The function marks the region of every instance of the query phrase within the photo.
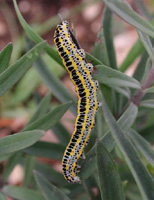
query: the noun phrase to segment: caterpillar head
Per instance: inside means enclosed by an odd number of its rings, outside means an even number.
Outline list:
[[[65,25],[68,30],[69,26],[69,22],[65,20],[65,21],[62,22],[62,24],[64,27]]]

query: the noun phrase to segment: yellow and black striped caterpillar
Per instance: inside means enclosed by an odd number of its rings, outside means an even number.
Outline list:
[[[54,37],[54,41],[59,54],[67,71],[68,71],[71,80],[75,86],[78,98],[78,111],[75,124],[75,129],[73,133],[69,143],[64,153],[62,161],[62,169],[65,179],[71,182],[79,182],[80,178],[76,175],[79,171],[80,166],[77,164],[78,158],[85,158],[84,153],[84,149],[88,142],[89,135],[94,126],[95,122],[95,115],[97,111],[99,106],[99,102],[97,100],[97,94],[96,94],[98,86],[98,82],[93,80],[91,74],[93,68],[92,64],[86,62],[85,54],[84,50],[79,47],[74,41],[72,37],[72,34],[69,29],[68,22],[63,20],[57,27],[55,31]]]

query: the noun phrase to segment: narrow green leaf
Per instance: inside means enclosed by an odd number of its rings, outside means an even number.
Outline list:
[[[49,129],[58,122],[66,111],[67,111],[71,104],[71,102],[69,102],[64,104],[63,104],[59,106],[58,106],[53,110],[44,115],[37,120],[30,124],[26,126],[23,130],[23,131],[27,131],[35,129],[41,129],[47,131]]]
[[[0,192],[0,200],[7,200],[4,195]]]
[[[86,53],[86,57],[89,62],[90,62],[94,65],[101,65],[102,63],[102,62],[92,55],[87,52]]]
[[[145,70],[143,74],[143,76],[140,82],[142,83],[140,84],[144,84],[144,82],[145,82],[150,71],[152,67],[152,63],[150,57],[149,57],[146,63]]]
[[[154,100],[152,99],[148,100],[146,100],[140,101],[140,106],[147,108],[154,108]]]
[[[151,88],[147,88],[146,90],[143,90],[147,93],[154,93],[154,87],[149,87]]]
[[[96,39],[93,51],[92,52],[93,56],[96,56],[94,57],[101,61],[104,65],[109,66],[109,61],[106,47],[105,40],[104,36],[103,29],[101,28],[98,33]]]
[[[105,42],[108,54],[108,59],[110,64],[106,66],[109,66],[114,69],[117,69],[117,65],[115,51],[113,41],[113,35],[112,26],[113,28],[112,20],[113,16],[112,18],[112,13],[107,7],[104,12],[103,21],[103,28],[105,40]]]
[[[36,143],[30,147],[29,147],[25,149],[24,148],[24,152],[25,152],[31,155],[39,157],[51,158],[52,159],[61,160],[63,156],[64,151],[66,147],[67,146],[57,143],[55,143],[47,142],[40,141]]]
[[[144,3],[147,3],[141,0],[135,0],[134,2],[136,5],[137,10],[150,21],[152,20],[152,15],[150,14],[145,6],[146,4]]]
[[[110,9],[118,15],[124,20],[140,30],[152,37],[154,37],[154,29],[153,25],[146,21],[138,14],[133,10],[129,4],[129,3],[124,0],[104,0],[104,2],[109,9]]]
[[[41,42],[33,48],[16,62],[16,63],[11,66],[0,75],[0,96],[1,96],[15,84],[22,76],[26,73],[33,63],[38,57],[45,46],[46,44],[45,42]]]
[[[141,81],[142,78],[145,71],[147,61],[149,57],[147,53],[148,52],[144,52],[142,55],[140,60],[137,66],[133,75],[133,76],[136,80]]]
[[[10,154],[5,154],[0,156],[0,163],[10,158],[14,153],[8,153]]]
[[[116,166],[112,158],[105,148],[104,148],[102,143],[100,142],[98,142],[96,146],[96,156],[97,170],[99,185],[101,196],[103,200],[111,200],[115,199],[119,200],[123,200],[125,199],[121,181],[120,178],[120,177],[116,168]]]
[[[68,90],[56,76],[50,71],[49,70],[46,66],[44,62],[43,62],[41,58],[39,58],[38,61],[36,61],[34,65],[39,74],[44,82],[51,90],[51,91],[54,95],[60,102],[64,103],[71,100],[73,103],[71,107],[71,111],[75,114],[76,114],[76,110],[77,104],[76,106],[76,101],[72,95]]]
[[[34,168],[37,171],[43,175],[45,179],[46,178],[49,182],[50,181],[54,184],[58,185],[63,186],[67,184],[65,179],[64,178],[63,174],[57,171],[50,165],[45,164],[40,162],[37,162]]]
[[[97,65],[96,67],[98,71],[98,73],[94,75],[94,78],[98,80],[98,81],[107,85],[111,87],[113,86],[114,87],[127,87],[140,89],[141,87],[139,82],[131,77],[127,76],[127,75],[122,73],[118,71],[105,66],[106,65]]]
[[[139,192],[137,185],[134,183],[129,184],[127,185],[127,189],[125,193],[126,197],[126,199],[133,200],[143,200],[143,199],[140,193]]]
[[[33,144],[37,141],[43,136],[44,132],[45,131],[37,130],[31,130],[33,131],[22,132],[8,136],[5,137],[0,139],[0,155],[2,155],[17,151],[25,148],[32,145]]]
[[[98,138],[102,137],[102,136],[104,132],[104,123],[101,109],[100,108],[97,112],[96,118],[95,131],[97,135]]]
[[[72,185],[69,184],[73,190],[74,191],[70,193],[69,196],[71,199],[76,199],[77,197],[77,200],[80,199],[80,194],[82,197],[83,192],[85,195],[85,191],[82,185],[80,184],[81,185],[77,184],[70,184]],[[82,200],[90,200],[86,198],[86,199],[83,198]]]
[[[22,152],[18,152],[14,154],[8,159],[8,160],[5,166],[3,173],[3,178],[6,182],[10,174],[14,168],[17,163],[18,165],[18,163],[20,160],[22,156]]]
[[[141,56],[141,54],[144,50],[144,48],[142,42],[139,40],[138,39],[129,51],[124,60],[119,68],[119,69],[121,72],[125,72],[131,65],[140,54]]]
[[[95,148],[92,148],[88,153],[86,156],[86,160],[82,161],[81,162],[81,171],[79,175],[79,176],[82,182],[83,181],[87,179],[87,178],[93,174],[94,174],[94,173],[96,169],[96,159]],[[112,137],[109,141],[109,145],[111,141],[111,146],[114,142],[113,143],[113,139]],[[108,139],[106,143],[106,140],[103,140],[105,141],[103,142],[108,144]]]
[[[5,194],[18,200],[45,200],[45,199],[39,191],[36,191],[22,187],[12,186],[8,185],[10,186],[5,186],[2,190],[4,193]]]
[[[96,168],[96,161],[95,148],[95,144],[91,150],[90,150],[86,156],[86,160],[84,160],[81,164],[82,168],[80,176],[82,180],[86,179],[87,178],[92,174],[93,174]],[[123,114],[119,119],[117,122],[120,127],[121,127],[124,132],[127,132],[133,124],[136,118],[138,111],[137,107],[133,104],[130,104],[126,111]],[[99,139],[100,142],[102,142],[106,149],[110,152],[114,149],[116,143],[115,142],[114,138],[113,138],[110,129],[106,134]]]
[[[34,176],[38,186],[46,200],[52,200],[50,199],[59,200],[70,200],[69,197],[68,197],[59,189],[55,186],[50,183],[41,175],[37,172],[35,170]]]
[[[120,127],[116,122],[113,116],[109,110],[105,101],[104,97],[102,95],[102,100],[103,104],[102,106],[104,114],[105,119],[108,124],[114,138],[116,142],[124,156],[129,167],[136,181],[142,195],[145,200],[150,200],[154,198],[154,192],[153,190],[154,186],[154,182],[151,176],[143,164],[136,150],[128,138],[124,133]]]
[[[114,91],[113,93],[112,88],[102,83],[99,83],[99,86],[101,91],[105,97],[105,98],[108,103],[109,108],[112,110],[113,110],[114,104],[115,106],[113,99],[113,95]]]
[[[52,131],[53,131],[56,137],[58,137],[59,141],[63,144],[68,144],[68,143],[70,139],[70,135],[66,128],[59,122],[57,124],[52,127]]]
[[[96,183],[96,178],[93,177],[95,176],[92,177],[87,178],[89,179],[84,180],[84,182],[82,184],[85,191],[87,195],[87,199],[84,195],[84,200],[85,199],[89,200],[93,199],[97,199],[98,194],[97,196],[95,195],[94,194],[92,190],[91,189],[95,184],[96,186],[95,181]],[[83,196],[81,199],[81,197],[76,200],[80,199],[78,200],[83,199]]]
[[[50,98],[51,100],[51,94],[46,95],[43,99],[42,99],[37,108],[37,109],[29,121],[27,125],[28,125],[38,119],[42,117],[40,116],[44,116],[42,115],[45,114],[49,108]]]
[[[128,135],[132,141],[143,154],[145,157],[154,168],[154,152],[151,145],[141,136],[134,130],[130,130],[132,131],[129,131]]]
[[[130,97],[130,92],[129,88],[125,88],[117,87],[112,86],[113,89],[117,92],[121,94],[122,94],[129,99]]]
[[[13,91],[13,97],[10,102],[9,102],[11,106],[15,106],[23,104],[25,102],[27,102],[34,92],[35,91],[36,91],[38,86],[42,83],[41,79],[37,73],[36,72],[33,66],[32,68],[30,68],[18,83],[15,87]]]
[[[29,38],[30,38],[37,43],[41,42],[44,40],[29,26],[22,16],[17,5],[16,0],[13,0],[14,6],[19,20],[23,28],[27,34]],[[62,62],[56,50],[49,45],[47,44],[45,48],[46,53],[51,57],[57,62],[61,65],[62,65],[63,67]]]
[[[24,176],[23,185],[24,187],[28,187],[31,182],[31,180],[33,175],[33,171],[35,164],[35,157],[27,155],[26,156],[24,164]]]
[[[152,45],[151,41],[148,35],[139,30],[137,31],[140,38],[144,46],[144,47],[149,55],[152,61],[154,61],[154,49]]]
[[[13,48],[12,43],[9,43],[8,45],[4,47],[0,53],[0,74],[6,70],[8,68],[11,56],[12,50]]]

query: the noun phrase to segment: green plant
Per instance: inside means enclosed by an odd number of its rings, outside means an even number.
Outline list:
[[[35,68],[46,85],[51,89],[51,93],[63,104],[49,111],[50,93],[41,101],[32,117],[20,133],[5,137],[0,140],[0,161],[8,160],[7,161],[2,177],[5,182],[9,175],[17,163],[25,164],[25,173],[22,187],[13,186],[5,184],[2,189],[0,195],[0,199],[5,199],[4,194],[16,199],[25,200],[32,200],[39,199],[43,200],[74,199],[86,199],[121,200],[125,199],[130,200],[137,200],[139,199],[150,200],[154,199],[154,153],[152,149],[152,145],[154,141],[153,133],[154,123],[151,119],[154,114],[153,107],[154,109],[154,51],[153,47],[154,39],[154,26],[139,15],[123,0],[103,0],[106,6],[103,18],[102,26],[103,28],[98,35],[99,39],[99,43],[96,42],[92,56],[87,52],[87,59],[95,65],[98,72],[92,76],[100,83],[99,96],[102,106],[98,112],[96,122],[96,127],[91,136],[92,139],[88,147],[85,160],[81,162],[81,172],[79,175],[83,184],[73,184],[67,183],[62,174],[57,171],[51,166],[37,160],[37,157],[41,157],[59,160],[61,160],[67,143],[70,137],[68,132],[59,121],[63,114],[70,108],[73,114],[76,115],[76,101],[72,95],[63,85],[59,80],[47,67],[39,55],[43,49],[52,59],[63,67],[60,59],[55,49],[44,41],[25,21],[21,15],[17,5],[16,0],[13,0],[18,18],[28,37],[37,44],[14,64],[8,68],[12,47],[9,43],[0,54],[0,94],[1,96],[8,90],[12,88],[31,66],[34,61]],[[130,51],[121,66],[118,68],[114,49],[112,29],[113,13],[115,13],[130,24],[134,26],[138,32],[139,38]],[[41,138],[45,131],[52,128],[60,143],[53,143],[38,141]],[[124,72],[129,68],[131,63],[141,55],[140,61],[132,77],[127,76]],[[147,10],[142,6],[142,12],[147,17]],[[28,40],[28,47],[31,48],[32,42]],[[93,142],[96,138],[98,142]],[[147,19],[151,20],[152,16]],[[137,2],[141,5],[140,1]]]

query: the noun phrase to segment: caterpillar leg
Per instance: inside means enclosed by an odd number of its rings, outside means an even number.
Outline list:
[[[81,181],[79,177],[77,176],[74,177],[74,182],[80,182]]]
[[[74,173],[76,174],[80,172],[81,166],[77,164],[74,169]]]
[[[86,141],[85,148],[87,146],[89,142],[89,137],[88,140]]]
[[[84,155],[84,151],[83,151],[80,157],[82,159],[86,159],[86,156]]]
[[[89,72],[92,72],[93,68],[93,65],[91,63],[87,63],[86,65],[86,69],[87,68]]]
[[[99,85],[98,81],[94,80],[94,83],[97,90]]]
[[[97,102],[97,106],[96,113],[101,106],[102,106],[102,102]]]

